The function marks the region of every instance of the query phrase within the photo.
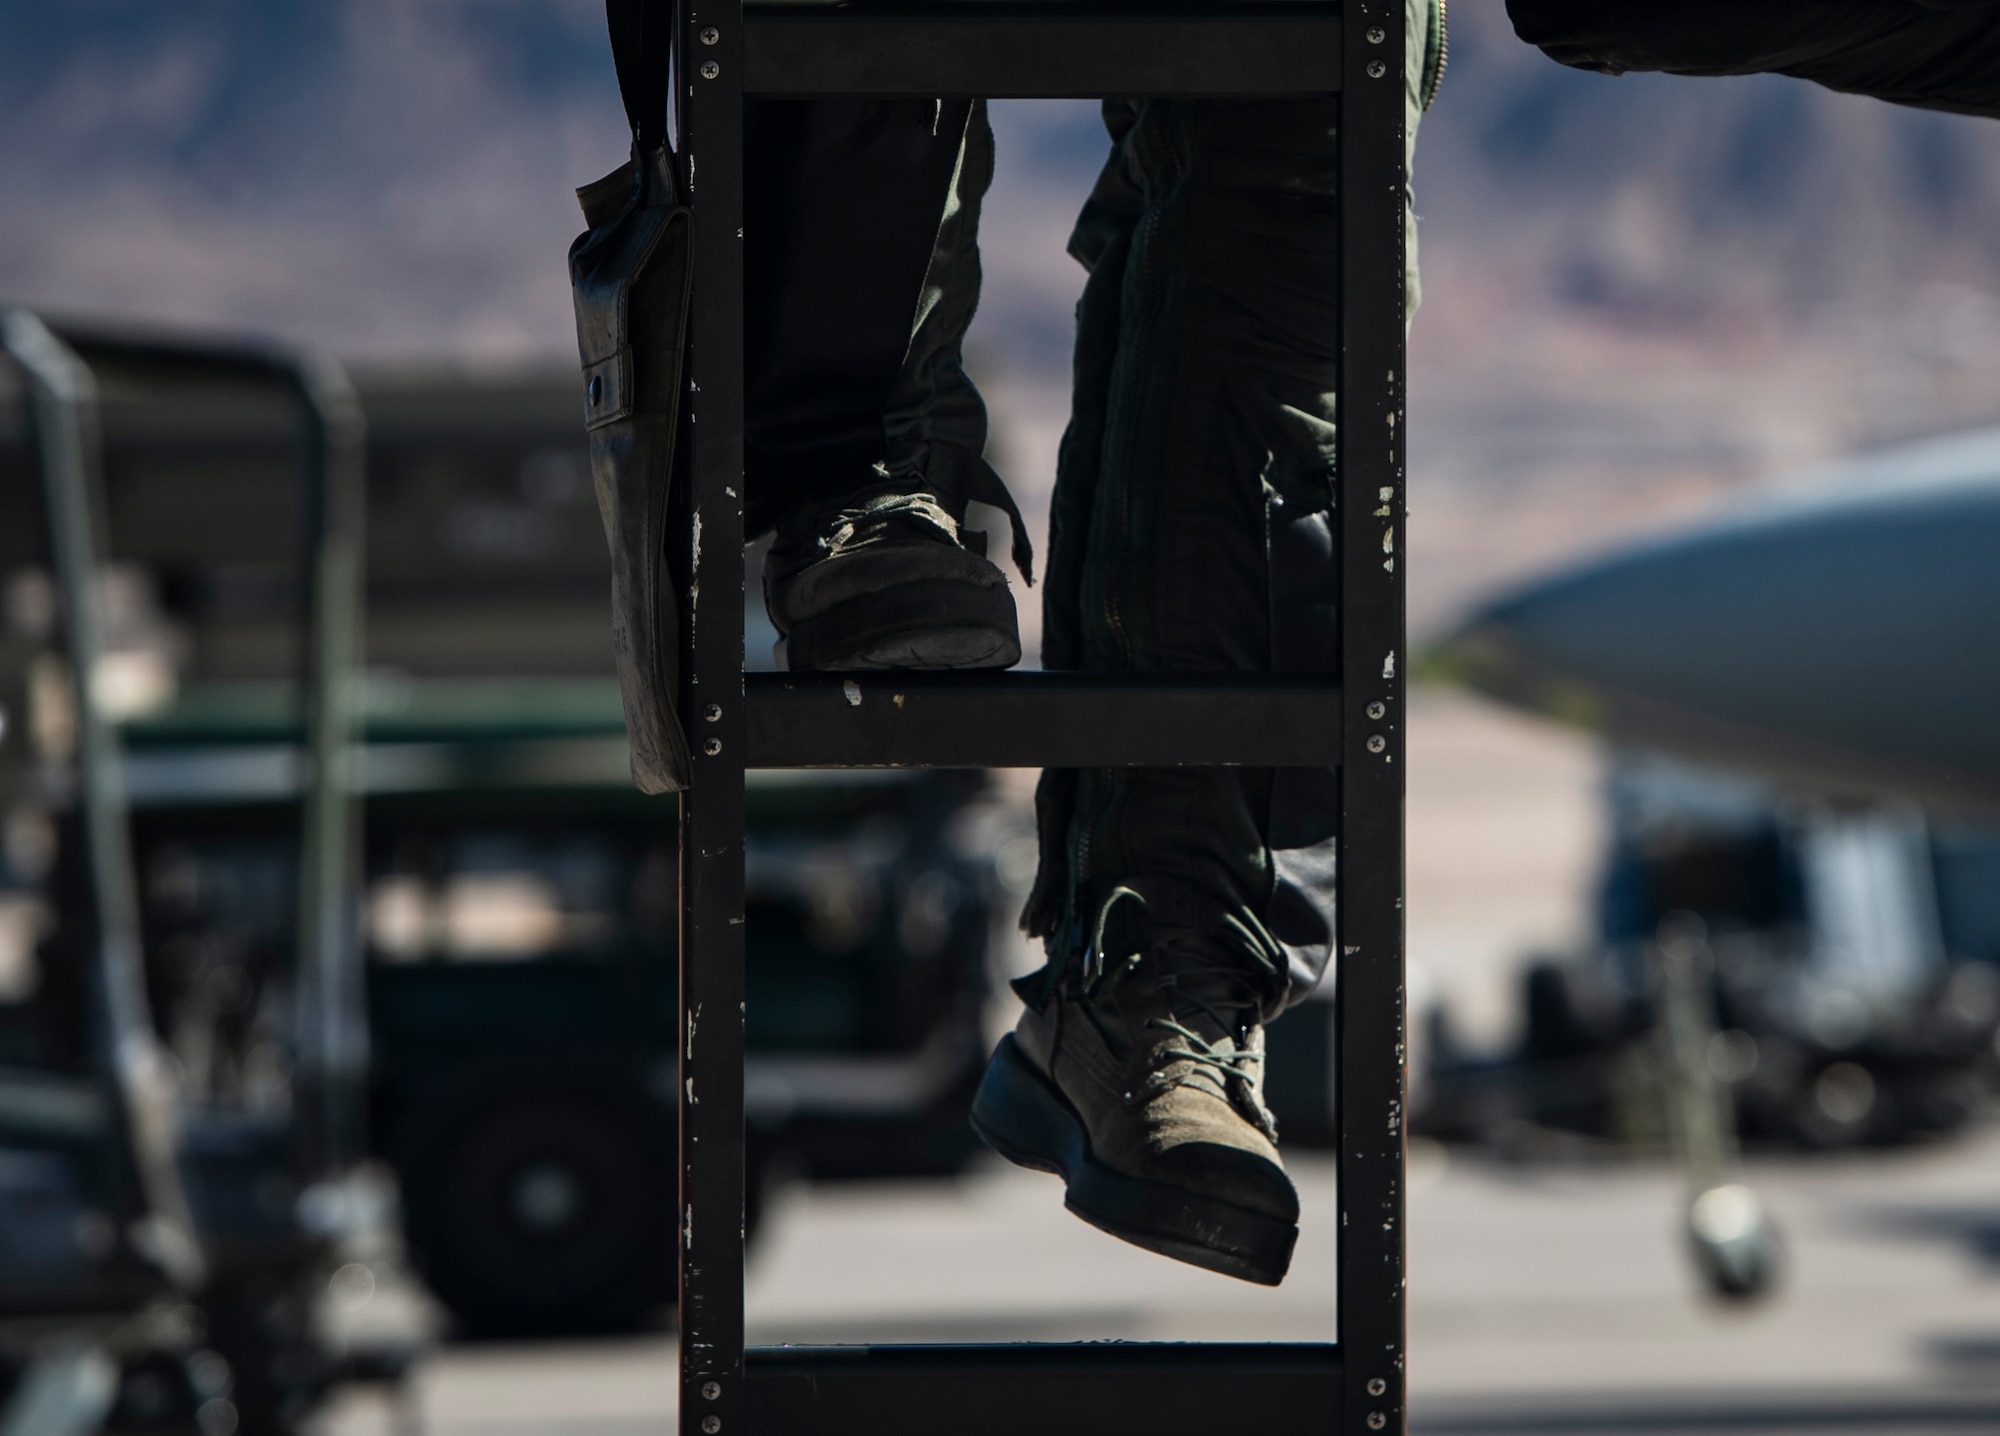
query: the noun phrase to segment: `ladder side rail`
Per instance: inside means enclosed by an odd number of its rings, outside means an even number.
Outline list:
[[[1338,1430],[1356,1433],[1405,1430],[1405,1156],[1403,831],[1406,646],[1405,637],[1404,299],[1406,152],[1404,0],[1349,0],[1341,116],[1343,337],[1339,466],[1345,762],[1341,774],[1337,973],[1339,1186],[1338,1333],[1345,1360],[1345,1392]]]
[[[684,1436],[727,1436],[745,1431],[744,1330],[744,935],[743,430],[743,20],[741,0],[680,0],[675,40],[680,179],[694,224],[687,405],[674,483],[677,522],[668,580],[685,582],[681,712],[688,729],[694,778],[680,799],[681,921],[678,1042],[680,1177],[679,1244],[680,1428]]]

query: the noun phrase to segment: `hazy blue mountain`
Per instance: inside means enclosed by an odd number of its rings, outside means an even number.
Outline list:
[[[1418,167],[1427,242],[1450,248],[1455,260],[1533,256],[1528,270],[1551,302],[1619,309],[1637,321],[1675,322],[1752,301],[1804,320],[1823,307],[1907,302],[1923,283],[1947,282],[1984,290],[2000,278],[2000,123],[1885,105],[1777,77],[1700,81],[1657,76],[1607,77],[1564,70],[1515,40],[1496,0],[1454,5],[1451,64],[1442,95],[1423,132]]]
[[[570,342],[561,254],[578,227],[570,190],[620,162],[626,146],[599,6],[591,0],[192,0],[166,7],[125,0],[67,0],[58,7],[8,0],[0,23],[0,292],[69,310],[272,328],[368,355],[451,354],[491,363],[549,354]]]
[[[451,356],[487,364],[562,355],[571,340],[560,256],[577,226],[569,191],[619,162],[625,144],[597,0],[180,0],[171,7],[128,0],[0,3],[0,293],[77,311],[271,328],[371,356]],[[1568,73],[1513,40],[1497,0],[1459,0],[1451,69],[1419,155],[1426,253],[1505,289],[1511,306],[1596,309],[1633,324],[1683,325],[1750,311],[1804,326],[1833,309],[1907,306],[1930,294],[1940,344],[2000,344],[2000,158],[2000,126],[1845,99],[1783,80],[1695,82]],[[1104,148],[1088,105],[1039,111],[1012,105],[1002,127],[1005,180],[990,222],[1009,250],[994,256],[989,325],[1044,358],[1060,352],[1062,308],[1075,280],[1060,254],[1061,228]]]

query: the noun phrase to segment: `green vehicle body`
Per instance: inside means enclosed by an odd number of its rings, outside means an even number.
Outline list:
[[[367,953],[368,1143],[399,1175],[406,1237],[420,1268],[467,1333],[520,1335],[641,1325],[672,1299],[677,868],[675,804],[633,790],[604,614],[607,561],[583,470],[581,431],[567,384],[362,386],[370,428],[367,627],[354,774],[362,804],[357,931]],[[751,793],[749,872],[749,1115],[759,1161],[822,1177],[954,1171],[975,1149],[962,1115],[984,1057],[990,933],[1004,898],[990,854],[962,839],[969,817],[989,808],[985,774],[761,774]],[[286,945],[303,766],[294,686],[269,678],[272,644],[195,626],[187,678],[123,727],[145,916],[157,944],[228,943],[250,952]],[[230,507],[212,497],[205,514],[224,525]]]

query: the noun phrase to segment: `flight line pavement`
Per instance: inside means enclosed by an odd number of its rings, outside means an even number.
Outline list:
[[[1784,1233],[1786,1270],[1774,1297],[1740,1310],[1704,1297],[1679,1245],[1677,1181],[1665,1165],[1583,1160],[1514,1163],[1419,1143],[1411,1166],[1410,1245],[1412,1427],[1433,1434],[1745,1431],[1925,1436],[2000,1430],[2000,1127],[1937,1146],[1817,1157],[1764,1157],[1749,1168]],[[1054,1180],[991,1163],[956,1181],[797,1187],[779,1192],[749,1275],[752,1341],[1323,1340],[1332,1328],[1333,1167],[1325,1155],[1301,1154],[1293,1163],[1305,1199],[1301,1241],[1292,1277],[1272,1292],[1170,1263],[1107,1239],[1063,1212]],[[372,1436],[398,1427],[446,1436],[607,1436],[659,1431],[675,1409],[673,1340],[662,1336],[609,1342],[444,1348],[416,1373],[402,1421],[373,1393],[346,1398],[325,1423],[327,1436]]]

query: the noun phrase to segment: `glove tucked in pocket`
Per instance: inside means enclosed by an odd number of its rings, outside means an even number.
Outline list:
[[[691,278],[692,215],[677,199],[671,150],[662,144],[577,192],[588,229],[572,245],[569,256],[593,478],[611,556],[613,636],[635,784],[646,793],[677,791],[687,786],[690,770],[687,742],[676,708],[680,676],[681,591],[667,543]]]

